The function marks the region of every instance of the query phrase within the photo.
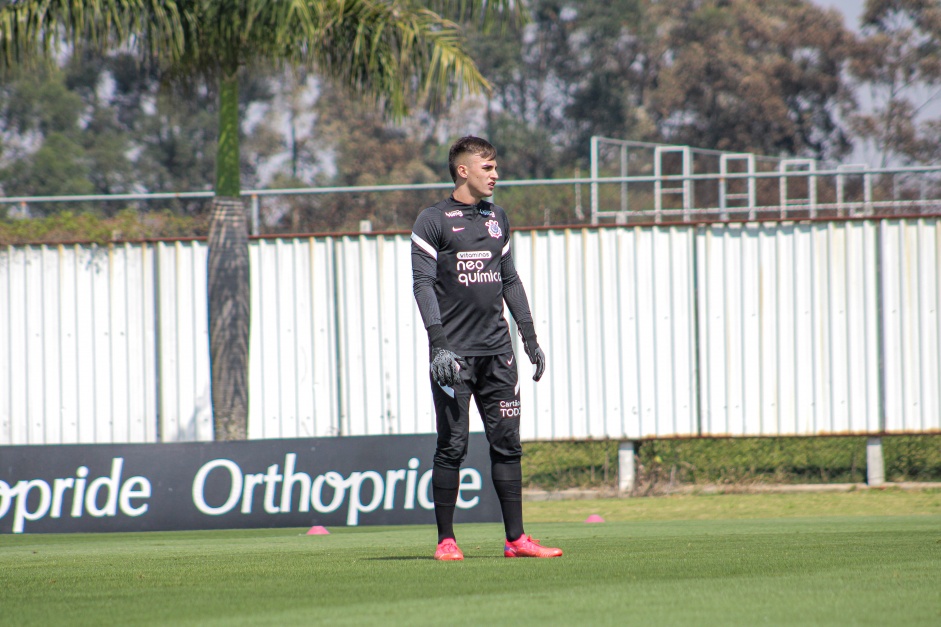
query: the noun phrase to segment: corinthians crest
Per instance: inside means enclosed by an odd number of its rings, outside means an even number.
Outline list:
[[[498,220],[489,220],[484,224],[487,226],[489,235],[494,238],[499,238],[503,235]]]

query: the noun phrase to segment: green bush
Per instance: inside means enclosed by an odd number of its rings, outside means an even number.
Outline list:
[[[135,241],[162,238],[187,237],[200,237],[208,234],[208,215],[179,215],[167,210],[142,213],[132,208],[127,208],[117,212],[114,216],[108,217],[89,212],[79,212],[63,211],[46,217],[26,219],[0,219],[0,245],[76,243],[95,243],[101,245],[119,241]]]
[[[900,436],[883,439],[886,480],[891,481],[941,481],[941,436]]]
[[[659,485],[754,484],[860,483],[866,481],[866,437],[814,437],[810,438],[759,438],[660,440],[643,441],[635,449],[637,456],[637,483],[650,489]],[[531,488],[554,490],[573,488],[615,488],[617,484],[618,441],[532,442],[524,444],[524,484]],[[887,436],[882,439],[886,479],[893,482],[908,481],[941,481],[941,435],[920,436]]]

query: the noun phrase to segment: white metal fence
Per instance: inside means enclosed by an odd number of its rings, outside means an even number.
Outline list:
[[[521,354],[524,439],[538,439],[909,433],[941,432],[941,322],[937,313],[941,294],[941,217],[914,219],[866,219],[792,223],[624,226],[516,231],[513,237],[514,258],[529,294],[541,343],[548,354],[548,371],[540,384],[530,381],[528,360]],[[23,246],[0,250],[0,445],[211,440],[205,242],[183,241],[111,246]],[[252,289],[249,436],[255,438],[433,432],[426,337],[412,297],[408,234],[261,239],[250,242]]]
[[[594,136],[590,143],[590,220],[593,225],[611,219],[619,223],[642,220],[690,222],[700,220],[706,215],[715,220],[773,218],[781,219],[935,213],[941,199],[941,166],[916,166],[889,168],[871,168],[862,164],[832,164],[808,158],[782,158],[671,145],[623,140]]]

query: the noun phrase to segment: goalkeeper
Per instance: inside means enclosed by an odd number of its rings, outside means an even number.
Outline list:
[[[414,295],[429,337],[432,393],[436,415],[437,443],[432,474],[432,486],[438,537],[435,559],[449,561],[464,559],[454,537],[454,513],[459,490],[459,470],[466,456],[469,430],[469,401],[473,395],[489,442],[493,483],[501,505],[506,535],[505,557],[559,557],[561,549],[544,547],[524,533],[522,514],[522,487],[520,429],[520,402],[518,373],[507,322],[503,315],[504,300],[520,331],[527,356],[535,366],[534,381],[540,380],[545,368],[545,355],[539,346],[525,291],[512,261],[509,221],[503,209],[483,199],[491,197],[498,178],[495,148],[484,139],[470,136],[458,140],[449,150],[449,170],[455,186],[451,196],[422,211],[413,227],[411,251]]]

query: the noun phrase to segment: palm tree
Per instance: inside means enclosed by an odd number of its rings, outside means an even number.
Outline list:
[[[104,51],[132,47],[144,62],[157,64],[168,80],[189,80],[199,76],[219,83],[219,126],[215,189],[209,237],[209,297],[211,384],[216,440],[244,439],[247,434],[249,310],[249,280],[246,207],[240,196],[238,82],[239,69],[248,63],[260,61],[279,66],[305,66],[348,86],[352,92],[373,99],[393,117],[404,115],[412,105],[442,102],[460,88],[476,93],[489,87],[463,46],[460,27],[440,12],[446,12],[457,19],[512,20],[522,17],[521,0],[467,0],[419,2],[408,0],[19,0],[0,3],[0,68],[42,59],[52,61],[63,46],[93,46]]]

